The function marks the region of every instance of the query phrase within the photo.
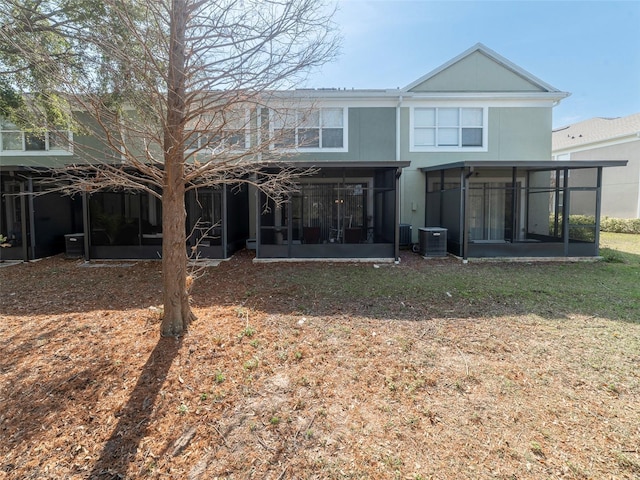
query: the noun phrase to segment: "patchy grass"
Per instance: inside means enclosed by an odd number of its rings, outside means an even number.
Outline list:
[[[640,235],[617,233],[600,232],[600,247],[606,250],[615,250],[617,251],[635,255],[640,255]]]
[[[374,267],[366,264],[253,264],[247,251],[203,273],[192,289],[197,320],[183,339],[159,339],[160,264],[140,261],[130,268],[79,269],[77,262],[56,258],[0,269],[0,479],[116,478],[218,478],[399,479],[459,478],[479,479],[596,478],[636,479],[640,471],[640,328],[639,315],[640,255],[626,250],[620,262],[463,265],[449,258],[429,260],[405,252],[400,265]]]

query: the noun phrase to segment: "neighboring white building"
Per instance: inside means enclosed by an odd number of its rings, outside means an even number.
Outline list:
[[[640,218],[640,112],[626,117],[610,118],[594,118],[554,130],[552,135],[554,160],[628,160],[628,164],[623,167],[606,168],[603,173],[602,194],[602,215],[617,218]]]

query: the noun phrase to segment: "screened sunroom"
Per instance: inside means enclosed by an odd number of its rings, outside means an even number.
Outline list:
[[[317,175],[302,178],[298,191],[279,204],[263,194],[258,195],[256,209],[259,213],[257,220],[256,258],[299,258],[303,259],[358,258],[393,259],[398,258],[398,180],[402,168],[409,162],[376,162],[328,163],[321,163]]]
[[[148,192],[122,192],[109,191],[92,194],[87,201],[89,248],[87,257],[97,259],[132,259],[136,258],[159,259],[162,255],[163,230],[162,225],[162,203],[160,199]],[[205,188],[189,191],[186,196],[187,223],[186,227],[187,243],[184,247],[191,258],[226,258],[243,245],[248,235],[248,197],[246,187],[222,186],[218,188]]]
[[[73,198],[56,193],[47,193],[40,181],[43,177],[34,174],[36,170],[16,169],[15,170],[0,171],[0,260],[20,260],[27,261],[61,253],[65,250],[65,235],[81,232],[83,227],[82,214],[82,203],[78,196]]]
[[[447,228],[447,248],[449,253],[463,258],[474,257],[578,257],[598,255],[602,171],[605,167],[626,165],[626,161],[466,161],[423,168],[426,178],[426,225]]]

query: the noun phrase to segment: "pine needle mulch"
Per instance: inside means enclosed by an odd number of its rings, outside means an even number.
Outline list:
[[[398,266],[293,264],[253,264],[250,253],[244,252],[217,267],[201,271],[191,296],[197,319],[183,339],[159,338],[161,290],[159,263],[143,262],[86,267],[80,262],[59,257],[0,269],[0,479],[378,479],[499,479],[582,478],[640,479],[640,324],[576,314],[547,318],[525,312],[515,315],[490,305],[471,314],[468,307],[451,301],[451,292],[442,292],[442,305],[384,295],[372,301],[355,294],[313,291],[313,276],[337,273],[336,289],[355,288],[343,280],[351,269],[376,269],[378,275],[400,268],[402,277],[432,268],[459,268],[452,260],[428,261],[406,253]],[[288,283],[293,273],[309,282]]]

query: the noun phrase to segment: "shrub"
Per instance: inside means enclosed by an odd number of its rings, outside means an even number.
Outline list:
[[[621,233],[640,234],[640,219],[628,219],[604,217],[601,220],[601,231],[613,233]]]
[[[587,227],[591,226],[595,226],[595,217],[591,215],[571,215],[569,220],[570,226],[569,230],[570,238],[576,240],[594,241],[594,230]],[[614,233],[640,234],[640,219],[624,219],[618,218],[602,217],[600,224],[600,231]],[[550,218],[550,235],[553,231],[553,215]],[[558,219],[560,223],[562,219],[560,215]]]
[[[569,239],[588,242],[595,242],[595,217],[590,215],[570,215],[569,220]],[[549,231],[552,236],[553,233],[553,215],[550,219]],[[562,221],[562,216],[557,217],[560,225]]]

